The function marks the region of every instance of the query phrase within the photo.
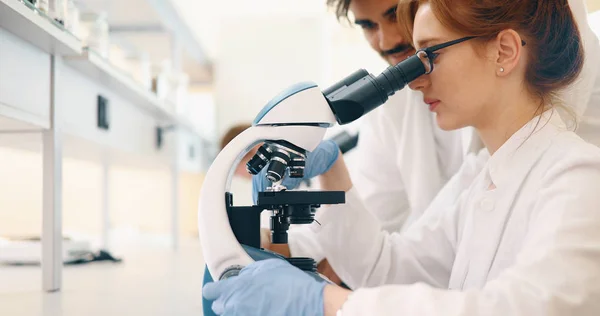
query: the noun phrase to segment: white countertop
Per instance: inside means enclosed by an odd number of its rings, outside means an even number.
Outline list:
[[[189,239],[182,240],[179,252],[175,252],[167,245],[138,245],[132,244],[114,252],[115,256],[123,258],[123,262],[119,264],[100,262],[77,266],[66,266],[63,271],[63,290],[55,293],[46,293],[40,290],[41,267],[12,267],[0,266],[0,314],[15,316],[73,316],[142,315],[146,316],[163,315],[202,315],[201,291],[204,265],[198,240]]]

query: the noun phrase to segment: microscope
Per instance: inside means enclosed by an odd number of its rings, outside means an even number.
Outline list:
[[[417,54],[375,76],[362,68],[322,92],[316,84],[309,82],[299,83],[282,92],[265,105],[255,119],[252,126],[236,137],[220,152],[207,172],[201,192],[199,203],[198,221],[199,235],[206,266],[204,284],[213,280],[221,280],[238,275],[243,267],[257,260],[276,258],[287,261],[319,280],[327,282],[324,277],[316,272],[316,262],[311,258],[285,258],[272,252],[260,249],[260,213],[265,210],[272,210],[271,223],[272,243],[287,243],[287,234],[290,224],[309,224],[313,222],[316,209],[323,205],[345,203],[345,193],[334,191],[301,191],[289,190],[281,184],[284,177],[302,178],[308,152],[314,150],[322,140],[327,129],[336,123],[347,124],[357,119],[386,102],[389,96],[402,89],[410,82],[427,72],[428,61],[422,56]],[[250,149],[259,144],[263,144],[247,165],[247,171],[256,176],[266,167],[266,178],[273,184],[264,192],[259,192],[256,206],[233,206],[233,195],[229,192],[231,180],[236,166]],[[203,300],[205,315],[213,315],[208,301]]]

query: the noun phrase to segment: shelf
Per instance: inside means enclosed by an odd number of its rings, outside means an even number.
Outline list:
[[[129,0],[125,1],[119,0],[80,0],[81,7],[97,11],[106,11],[110,27],[111,36],[118,33],[133,33],[137,34],[158,33],[163,33],[171,37],[176,37],[184,49],[196,63],[202,64],[207,61],[207,57],[200,43],[195,37],[193,30],[184,22],[184,18],[178,12],[173,0]],[[151,49],[155,47],[147,47]]]
[[[171,59],[174,66],[179,65],[190,77],[190,82],[206,82],[212,79],[212,67],[207,55],[201,44],[196,37],[191,27],[185,23],[185,18],[177,11],[175,0],[79,0],[80,7],[88,10],[107,13],[110,32],[111,41],[133,51],[140,51],[148,53],[152,63],[158,64],[165,59]]]
[[[0,131],[21,131],[40,130],[51,127],[50,126],[49,120],[27,112],[21,109],[12,107],[1,102],[0,103]]]
[[[131,77],[113,66],[107,60],[88,50],[84,50],[80,56],[69,56],[65,57],[65,63],[88,77],[97,81],[128,100],[133,104],[148,112],[159,120],[168,122],[172,122],[176,119],[168,107],[174,109],[174,106],[167,102],[161,100],[153,93],[145,89]]]
[[[0,27],[20,37],[49,54],[66,56],[80,54],[82,50],[81,43],[76,37],[61,28],[60,24],[53,21],[41,12],[30,5],[16,0],[0,0]]]

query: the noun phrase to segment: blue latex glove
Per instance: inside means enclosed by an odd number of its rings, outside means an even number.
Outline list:
[[[206,284],[203,288],[203,296],[209,300],[213,300],[212,309],[217,315],[275,315],[289,316],[300,315],[323,315],[323,290],[326,284],[325,282],[319,282],[299,269],[293,266],[286,261],[278,259],[268,259],[255,262],[242,269],[239,275],[222,281]]]
[[[303,179],[310,179],[328,171],[337,160],[340,152],[337,144],[331,140],[327,140],[320,143],[313,151],[308,153],[305,165],[304,174],[304,178],[291,178],[289,175],[289,171],[287,171],[282,184],[288,189],[293,189],[299,186]],[[258,197],[258,192],[264,192],[266,188],[271,186],[273,184],[266,178],[267,166],[261,172],[253,176],[253,201],[255,205]]]

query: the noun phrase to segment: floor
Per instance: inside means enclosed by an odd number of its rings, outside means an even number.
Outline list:
[[[202,315],[201,290],[204,266],[199,244],[196,240],[181,240],[180,250],[176,252],[170,249],[167,244],[157,245],[139,245],[133,244],[112,252],[123,259],[123,263],[95,263],[79,266],[66,266],[63,271],[63,287],[61,291],[53,293],[46,293],[41,290],[41,269],[37,267],[12,267],[0,266],[0,316],[76,316],[141,315],[147,316],[162,315]]]

